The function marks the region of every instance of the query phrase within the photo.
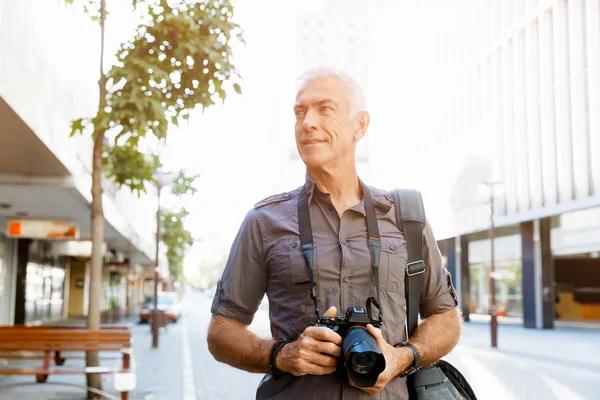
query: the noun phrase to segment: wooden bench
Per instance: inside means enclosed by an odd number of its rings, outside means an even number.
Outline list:
[[[61,325],[50,325],[26,325],[0,326],[0,331],[7,330],[13,334],[19,334],[19,329],[25,329],[24,334],[27,334],[27,329],[87,329],[87,326],[83,324]],[[8,352],[0,350],[0,359],[44,359],[44,353],[39,351],[10,351]],[[85,359],[85,355],[74,355],[70,354],[67,356],[63,354],[61,356],[61,351],[54,351],[54,359],[55,365],[61,366],[65,364],[66,359]],[[131,327],[124,325],[115,325],[109,324],[107,325],[101,324],[100,328],[103,330],[127,330]],[[100,356],[100,359],[115,359],[115,356]]]
[[[26,351],[33,352],[43,352],[43,359],[41,367],[11,368],[0,368],[0,375],[35,375],[38,383],[46,382],[49,375],[60,374],[74,375],[79,374],[105,374],[121,372],[132,372],[131,361],[131,331],[127,329],[108,329],[92,330],[81,328],[53,328],[37,327],[33,328],[18,326],[0,328],[0,351],[5,353]],[[113,351],[120,352],[122,359],[122,370],[117,370],[106,367],[74,368],[54,367],[50,366],[52,354],[55,354],[55,363],[60,357],[60,351],[96,351],[100,352]],[[128,399],[128,392],[121,392],[122,399]]]

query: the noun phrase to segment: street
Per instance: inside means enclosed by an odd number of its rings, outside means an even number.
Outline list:
[[[465,323],[459,345],[445,359],[457,367],[465,376],[472,386],[479,399],[524,400],[600,400],[600,393],[597,388],[600,377],[600,343],[597,329],[558,328],[553,330],[538,330],[526,329],[519,325],[501,324],[499,328],[499,349],[491,350],[489,346],[489,325],[485,323]],[[208,350],[206,340],[212,294],[189,290],[184,297],[184,316],[177,322],[160,331],[159,349],[152,349],[149,324],[138,324],[136,316],[130,319],[133,337],[134,362],[136,367],[137,387],[130,395],[130,400],[254,400],[257,386],[262,378],[262,374],[250,374],[215,361]],[[53,375],[46,384],[36,384],[31,376],[0,377],[0,399],[45,400],[84,399],[85,378],[81,375]],[[270,336],[267,306],[262,304],[250,328],[261,337]],[[116,396],[110,376],[105,376],[104,390]],[[68,360],[67,366],[83,365],[83,360]],[[22,365],[32,365],[40,362],[11,360]],[[107,360],[105,365],[112,365],[119,360]]]
[[[225,364],[217,362],[208,351],[206,338],[208,325],[211,317],[210,308],[213,298],[198,292],[188,292],[186,299],[186,314],[182,322],[186,323],[189,330],[189,343],[193,362],[196,399],[200,400],[239,399],[255,399],[255,390],[262,378],[262,374],[252,374],[232,368]],[[268,311],[261,306],[251,327],[255,333],[263,337],[270,337]]]
[[[446,359],[458,368],[469,381],[480,399],[498,399],[591,400],[600,399],[600,392],[597,387],[600,377],[600,342],[597,331],[591,330],[558,329],[550,331],[526,330],[520,326],[501,325],[499,335],[499,350],[493,351],[489,349],[489,326],[485,324],[466,323],[460,343]],[[240,371],[215,361],[207,350],[206,334],[210,316],[210,305],[212,298],[197,292],[189,292],[186,298],[186,313],[185,317],[193,363],[195,392],[198,400],[211,399],[253,399],[256,388],[262,376]],[[257,313],[251,328],[254,332],[265,337],[269,336],[268,312],[264,306]]]

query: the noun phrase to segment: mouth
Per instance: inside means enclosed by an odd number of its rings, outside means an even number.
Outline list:
[[[303,145],[314,145],[322,143],[326,143],[326,141],[324,140],[318,140],[314,139],[316,140],[309,140],[303,141]]]

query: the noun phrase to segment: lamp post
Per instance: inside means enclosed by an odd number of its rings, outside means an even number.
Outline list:
[[[159,326],[158,317],[159,313],[158,306],[158,293],[159,271],[159,246],[161,238],[161,232],[160,228],[161,224],[161,189],[171,183],[170,174],[158,170],[155,175],[157,194],[156,230],[156,241],[155,262],[153,300],[152,323],[151,330],[152,328],[152,348],[158,348],[159,334]]]
[[[481,191],[489,195],[490,201],[490,237],[491,259],[491,264],[489,281],[490,301],[490,311],[491,321],[490,325],[491,333],[491,348],[497,348],[497,335],[498,331],[497,318],[496,295],[495,280],[495,250],[494,245],[495,235],[494,212],[494,208],[495,186],[503,190],[503,182],[499,181],[486,181],[481,184]]]

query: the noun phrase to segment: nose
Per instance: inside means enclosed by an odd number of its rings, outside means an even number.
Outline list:
[[[316,129],[317,125],[317,118],[318,118],[315,111],[311,108],[306,112],[302,125],[302,129],[307,132],[311,131]]]

